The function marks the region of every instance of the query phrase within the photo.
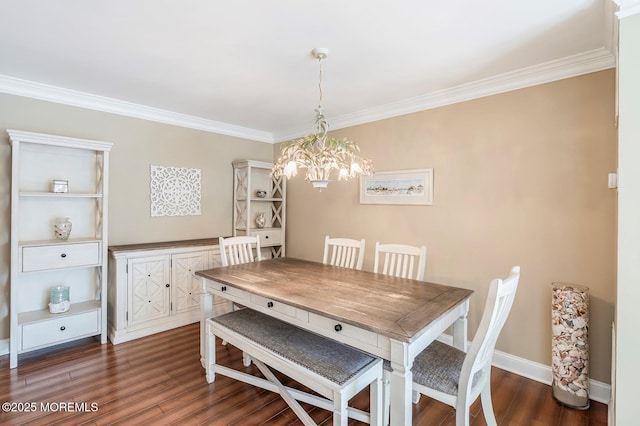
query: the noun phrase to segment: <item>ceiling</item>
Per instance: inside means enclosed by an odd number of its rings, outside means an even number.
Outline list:
[[[311,56],[312,48],[329,48],[329,56],[323,62],[323,104],[331,129],[344,127],[614,67],[614,4],[609,0],[533,1],[493,0],[478,1],[388,0],[326,0],[313,2],[301,0],[181,0],[121,0],[99,1],[77,0],[0,0],[0,92],[74,105],[267,142],[286,140],[310,132],[318,97],[318,61]]]

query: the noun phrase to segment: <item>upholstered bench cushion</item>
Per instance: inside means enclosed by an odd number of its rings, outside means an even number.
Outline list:
[[[412,370],[413,374],[413,381],[424,386],[452,395],[457,395],[460,372],[466,355],[463,351],[439,341],[435,340],[423,351],[415,358]],[[474,383],[481,376],[482,372],[478,371],[474,377]]]
[[[338,384],[342,385],[377,359],[363,352],[307,331],[272,317],[250,309],[244,309],[217,316],[210,319],[244,336],[263,347],[305,368]]]

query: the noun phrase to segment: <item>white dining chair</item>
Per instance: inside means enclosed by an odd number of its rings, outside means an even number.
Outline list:
[[[404,278],[416,279],[422,281],[424,277],[426,262],[427,250],[426,246],[415,246],[400,244],[382,244],[376,242],[374,266],[374,272]]]
[[[331,238],[326,235],[323,258],[323,263],[326,264],[354,269],[361,270],[363,266],[365,241],[364,239],[360,240],[345,238]]]
[[[237,237],[219,238],[219,246],[222,266],[226,266],[247,263],[261,260],[259,237],[255,236],[235,236]],[[254,246],[256,253],[254,257],[253,250]]]
[[[421,394],[437,400],[454,407],[456,411],[456,426],[469,426],[469,410],[472,403],[480,396],[485,419],[488,425],[497,425],[492,405],[490,384],[491,362],[497,339],[512,307],[520,277],[520,266],[514,266],[506,279],[495,279],[491,282],[482,318],[468,353],[436,340],[415,358],[412,370],[413,374],[413,402],[417,403]]]
[[[228,238],[219,237],[219,246],[221,262],[222,266],[227,266],[248,263],[262,260],[260,250],[260,242],[258,236],[237,236]],[[243,363],[247,368],[251,363],[251,357],[243,352]],[[232,308],[234,311],[240,309],[246,309],[244,305],[232,303]],[[222,344],[226,346],[227,342],[223,340]],[[254,256],[253,252],[254,246],[256,254]]]
[[[373,272],[397,277],[415,279],[422,281],[424,277],[426,262],[427,250],[426,246],[414,246],[402,244],[382,244],[376,242],[374,266]],[[388,421],[389,417],[390,397],[389,392],[392,369],[389,361],[385,361],[383,367],[383,382],[384,386],[383,397],[385,400],[383,411],[383,418]]]

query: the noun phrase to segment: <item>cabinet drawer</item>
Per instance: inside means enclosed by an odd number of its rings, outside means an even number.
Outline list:
[[[326,331],[341,335],[350,339],[356,340],[360,342],[368,344],[372,346],[377,346],[377,334],[373,332],[352,326],[352,325],[318,315],[313,313],[309,313],[309,323]],[[329,336],[332,334],[324,334]]]
[[[296,308],[264,297],[253,294],[251,294],[250,297],[251,302],[257,305],[262,308],[266,308],[283,314],[295,318],[296,316]]]
[[[251,236],[259,236],[261,248],[262,247],[277,245],[282,245],[282,231],[279,229],[276,230],[263,230],[251,231]]]
[[[28,272],[55,269],[74,267],[97,265],[100,263],[100,242],[93,242],[74,244],[61,244],[41,246],[31,246],[22,248],[22,272]]]
[[[231,286],[214,281],[206,280],[206,290],[210,292],[215,295],[219,295],[222,297],[229,298],[230,295],[233,300],[244,299],[248,296],[244,291]]]
[[[96,310],[75,315],[66,315],[61,317],[22,325],[22,339],[21,350],[26,350],[42,346],[63,342],[84,336],[96,334],[100,331],[99,320],[99,311]]]

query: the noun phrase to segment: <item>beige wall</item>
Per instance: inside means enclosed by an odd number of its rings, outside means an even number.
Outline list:
[[[567,281],[591,286],[591,378],[609,383],[610,325],[613,315],[615,272],[615,192],[606,188],[606,175],[616,170],[616,133],[614,125],[614,71],[607,71],[336,131],[335,135],[354,138],[380,171],[433,167],[435,171],[435,204],[431,206],[379,206],[358,204],[358,182],[332,182],[323,193],[312,189],[300,175],[288,183],[288,255],[320,261],[324,234],[367,239],[365,269],[372,270],[374,241],[429,245],[426,279],[475,289],[470,316],[470,335],[475,334],[490,279],[507,274],[511,265],[520,264],[523,276],[513,311],[498,343],[497,349],[533,361],[550,365],[550,282]],[[246,158],[269,161],[276,150],[267,144],[23,98],[0,94],[0,127],[51,133],[113,142],[110,185],[110,245],[226,235],[231,232],[231,160]],[[202,217],[150,218],[148,169],[150,165],[202,168]],[[9,194],[10,148],[5,134],[0,141],[0,339],[8,337]]]
[[[640,357],[640,337],[637,330],[640,320],[638,305],[640,298],[640,228],[639,224],[640,210],[640,168],[638,164],[640,153],[640,74],[640,13],[620,19],[619,48],[619,155],[620,179],[618,229],[618,248],[619,252],[616,315],[617,340],[616,351],[615,407],[616,425],[629,425],[638,423],[637,386],[640,376],[638,369],[638,361]]]
[[[433,206],[359,205],[358,181],[333,182],[322,192],[312,189],[301,173],[288,183],[288,206],[287,255],[321,261],[324,235],[366,239],[365,269],[372,270],[375,241],[428,245],[426,280],[475,289],[470,314],[470,336],[475,335],[490,280],[497,276],[506,276],[511,266],[518,264],[522,267],[522,278],[513,310],[497,345],[498,350],[550,366],[550,313],[551,283],[562,280],[591,287],[591,378],[610,383],[611,332],[616,274],[616,192],[607,188],[607,174],[616,171],[616,130],[614,124],[614,98],[615,72],[610,70],[336,131],[334,135],[348,137],[358,142],[364,155],[371,157],[378,171],[434,168],[435,202]]]
[[[9,200],[10,186],[10,146],[5,129],[9,128],[105,141],[114,143],[110,156],[109,245],[212,237],[231,234],[232,216],[232,161],[240,159],[272,160],[272,144],[263,143],[110,114],[9,95],[0,94],[0,339],[8,338],[9,262],[9,240],[10,218]],[[150,165],[169,166],[201,169],[201,215],[180,217],[150,217],[149,170]]]

